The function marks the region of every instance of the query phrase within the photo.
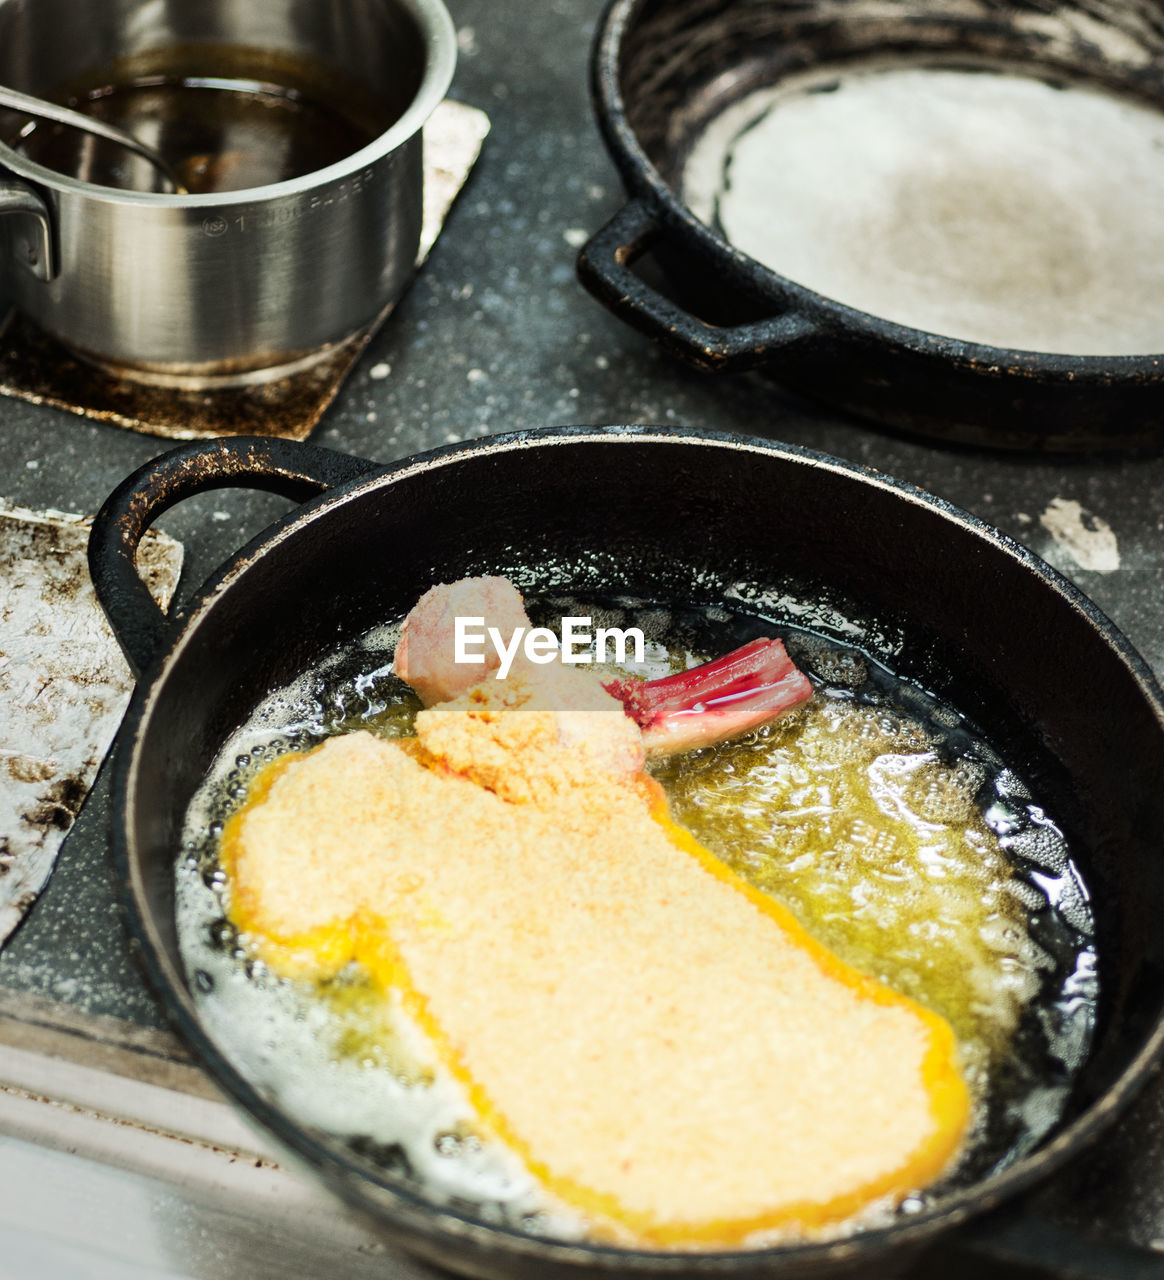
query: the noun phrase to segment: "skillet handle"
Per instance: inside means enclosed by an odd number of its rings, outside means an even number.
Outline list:
[[[305,443],[258,437],[236,437],[183,446],[158,456],[129,476],[109,497],[94,520],[88,544],[89,569],[98,598],[136,678],[140,677],[161,647],[167,620],[136,570],[136,555],[139,542],[155,519],[167,509],[197,493],[233,486],[262,489],[301,502],[377,469],[379,464]]]
[[[820,333],[817,324],[807,316],[793,309],[775,317],[736,326],[718,327],[705,323],[652,288],[630,269],[633,262],[667,234],[652,203],[646,199],[633,199],[582,247],[577,263],[578,276],[584,286],[613,313],[660,344],[671,353],[704,370],[715,372],[739,372],[771,361],[774,354],[784,351]]]

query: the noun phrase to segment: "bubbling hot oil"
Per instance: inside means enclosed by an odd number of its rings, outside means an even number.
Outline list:
[[[671,798],[673,816],[746,880],[786,903],[810,932],[844,960],[946,1017],[958,1036],[964,1069],[977,1097],[986,1096],[992,1064],[1007,1056],[1024,1010],[1038,996],[1053,959],[1031,938],[1027,913],[1038,904],[1030,885],[1015,874],[1009,858],[975,804],[987,770],[977,761],[945,761],[912,724],[886,709],[824,694],[799,713],[745,740],[668,762],[656,773]]]
[[[976,806],[976,797],[987,771],[977,760],[944,761],[915,724],[889,709],[825,691],[802,710],[747,738],[665,762],[656,773],[671,798],[673,816],[748,881],[783,900],[820,940],[855,966],[943,1014],[958,1033],[967,1067],[978,1067],[1005,1050],[1023,1008],[1038,991],[1048,959],[1025,931],[1029,902],[1007,856]]]
[[[897,1213],[916,1211],[942,1191],[1003,1167],[1034,1146],[1055,1123],[1090,1042],[1097,991],[1088,899],[1062,835],[983,739],[955,713],[852,648],[723,610],[596,609],[592,601],[526,600],[534,625],[552,625],[561,615],[592,615],[597,625],[641,626],[648,636],[647,676],[687,667],[762,634],[779,633],[817,691],[810,704],[741,739],[655,765],[677,820],[746,880],[783,901],[817,937],[844,959],[946,1017],[955,1029],[976,1103],[976,1120],[965,1154],[941,1185],[906,1201]],[[586,1222],[554,1205],[511,1154],[477,1134],[472,1112],[398,1002],[384,1000],[355,968],[320,986],[277,979],[254,959],[225,916],[229,890],[216,864],[223,819],[244,799],[252,772],[272,757],[360,727],[389,738],[408,734],[419,703],[391,671],[396,631],[385,627],[267,700],[227,746],[191,809],[179,879],[179,936],[208,1029],[240,1070],[304,1123],[346,1141],[350,1148],[435,1198],[494,1222],[564,1239],[587,1234]]]

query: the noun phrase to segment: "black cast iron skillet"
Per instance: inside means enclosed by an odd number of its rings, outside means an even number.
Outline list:
[[[948,504],[878,473],[790,446],[682,431],[616,427],[554,429],[456,446],[384,468],[305,444],[241,439],[182,447],[146,465],[111,496],[93,526],[90,563],[100,599],[139,678],[113,766],[115,870],[136,948],[173,1019],[205,1065],[242,1106],[403,1245],[472,1276],[551,1280],[595,1272],[608,1276],[831,1276],[891,1268],[936,1236],[1026,1190],[1087,1148],[1155,1068],[1164,1042],[1164,864],[1164,692],[1113,626],[1068,583],[1019,545]],[[1076,848],[1094,900],[1102,991],[1097,1039],[1059,1127],[1037,1152],[899,1224],[836,1243],[714,1254],[647,1253],[556,1243],[493,1226],[425,1198],[424,1189],[364,1162],[341,1143],[309,1131],[239,1074],[201,1029],[174,935],[174,871],[186,806],[223,742],[264,696],[372,626],[400,617],[431,584],[481,572],[507,572],[524,590],[567,588],[579,596],[623,594],[651,601],[802,609],[796,620],[866,649],[974,719],[1062,825]],[[134,551],[147,526],[167,507],[196,492],[229,485],[269,489],[304,502],[226,563],[172,619],[163,618],[134,570]]]
[[[998,447],[1054,449],[1111,448],[1158,443],[1164,434],[1164,356],[1061,356],[1009,350],[936,336],[844,306],[767,269],[695,218],[677,192],[689,147],[709,119],[753,91],[808,68],[837,68],[904,60],[913,65],[1016,67],[1058,83],[1080,80],[1164,105],[1164,10],[1158,0],[1020,0],[1002,5],[983,0],[608,0],[591,53],[591,91],[601,131],[631,200],[583,249],[577,265],[583,284],[613,312],[691,364],[713,371],[762,370],[786,386],[882,422],[929,435]],[[632,268],[649,250],[664,270],[666,292]]]

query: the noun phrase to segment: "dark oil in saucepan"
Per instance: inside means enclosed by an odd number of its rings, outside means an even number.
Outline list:
[[[402,86],[386,89],[384,97],[359,89],[352,80],[317,62],[295,56],[225,45],[191,45],[143,53],[64,85],[51,95],[54,101],[124,130],[162,153],[187,191],[197,194],[251,189],[310,174],[348,157],[385,131],[403,112],[413,95]],[[31,122],[11,144],[48,168],[96,185],[147,191],[158,189],[154,167],[121,147],[67,127]]]
[[[779,634],[816,689],[811,702],[737,741],[654,764],[677,819],[746,880],[783,901],[811,932],[845,960],[944,1015],[956,1031],[976,1108],[964,1156],[941,1183],[906,1201],[896,1212],[916,1212],[946,1191],[1000,1169],[1034,1147],[1056,1123],[1091,1042],[1098,989],[1088,896],[1062,833],[992,748],[955,710],[898,678],[863,652],[810,632],[719,609],[681,609],[548,598],[526,600],[532,621],[559,630],[562,616],[593,616],[596,625],[642,628],[648,639],[645,675],[658,676],[723,653],[759,635]],[[440,1069],[395,1021],[357,973],[314,989],[276,979],[251,957],[224,916],[226,888],[215,855],[221,824],[244,797],[254,770],[282,751],[307,749],[330,735],[362,728],[391,738],[408,733],[419,703],[391,670],[395,630],[384,627],[266,701],[226,747],[219,766],[192,807],[179,879],[179,933],[207,1025],[240,1068],[298,1114],[470,1213],[544,1234],[574,1236],[586,1228],[540,1201],[537,1187],[506,1156],[474,1136],[472,1117],[441,1092]],[[368,1106],[319,1105],[319,1075],[328,1070],[349,1102],[368,1092]],[[287,1070],[297,1053],[303,1069]]]

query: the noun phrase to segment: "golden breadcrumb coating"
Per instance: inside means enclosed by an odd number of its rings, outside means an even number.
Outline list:
[[[224,833],[222,854],[230,885],[230,913],[279,973],[321,978],[358,959],[384,988],[399,987],[447,1066],[466,1088],[484,1126],[511,1146],[551,1191],[628,1241],[657,1246],[730,1245],[767,1229],[809,1230],[846,1219],[881,1197],[900,1197],[936,1178],[955,1153],[967,1120],[968,1102],[951,1029],[941,1018],[846,966],[808,936],[780,904],[750,887],[667,819],[660,792],[646,778],[603,771],[587,750],[561,744],[557,719],[530,688],[489,683],[417,716],[417,739],[388,742],[359,731],[268,765]]]

